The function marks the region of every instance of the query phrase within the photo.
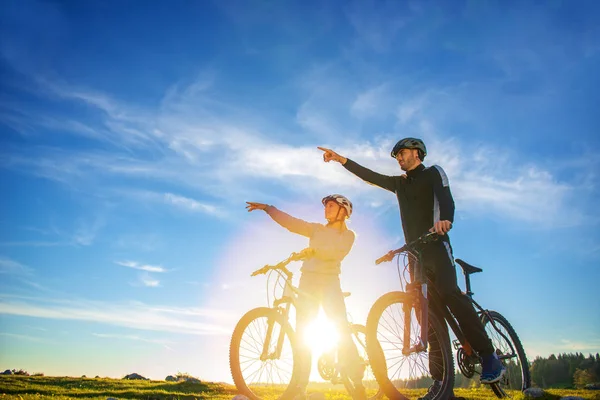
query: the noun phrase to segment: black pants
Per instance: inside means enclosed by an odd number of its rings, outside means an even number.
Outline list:
[[[479,355],[490,355],[494,350],[492,344],[487,333],[468,296],[462,293],[457,283],[457,278],[452,249],[449,242],[438,241],[430,244],[422,251],[422,261],[429,279],[429,283],[438,294],[443,305],[447,305],[456,319],[468,342]],[[430,345],[429,353],[430,372],[435,380],[441,380],[443,375],[440,346],[431,330],[428,338]],[[444,332],[440,332],[440,336],[449,334],[446,323],[442,320],[443,316],[439,315],[444,327]]]
[[[360,367],[360,356],[352,338],[351,330],[347,318],[345,302],[338,275],[330,275],[314,273],[302,273],[299,284],[300,295],[298,299],[296,321],[297,338],[300,351],[298,356],[299,370],[298,386],[305,388],[309,381],[312,360],[310,347],[305,343],[304,338],[307,327],[317,316],[321,305],[327,317],[334,322],[339,334],[338,356],[341,363],[346,365],[348,376],[356,383],[362,381],[362,371]]]

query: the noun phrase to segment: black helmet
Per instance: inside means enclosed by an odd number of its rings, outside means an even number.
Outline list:
[[[421,139],[415,138],[409,138],[411,137],[402,139],[396,143],[391,152],[391,157],[396,158],[398,152],[402,149],[415,149],[419,150],[419,155],[421,160],[423,160],[427,153],[426,147],[424,143]]]

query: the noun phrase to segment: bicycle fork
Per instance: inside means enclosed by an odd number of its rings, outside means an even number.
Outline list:
[[[269,351],[274,328],[276,322],[276,318],[270,318],[267,324],[267,330],[260,359],[261,361],[265,361],[269,359],[279,359],[281,356],[283,344],[285,338],[284,331],[284,326],[281,326],[279,334],[277,340],[277,344],[275,348],[274,352],[270,353]],[[282,315],[286,316],[285,320],[287,321],[287,317],[290,307],[289,302],[283,310],[278,307],[278,312],[282,312]]]
[[[404,323],[404,333],[402,353],[406,356],[415,353],[426,351],[428,346],[428,332],[429,328],[428,321],[428,311],[427,284],[421,284],[420,288],[414,288],[415,302],[403,302],[403,311],[405,316]],[[421,326],[421,333],[417,343],[413,346],[411,346],[411,323],[412,325],[411,310],[411,309],[415,308],[415,314],[417,319],[417,323]]]

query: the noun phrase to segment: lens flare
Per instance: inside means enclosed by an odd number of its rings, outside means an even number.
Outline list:
[[[313,355],[317,357],[321,354],[333,348],[337,345],[339,339],[339,335],[333,322],[329,320],[321,310],[315,320],[307,327],[304,338],[305,342],[311,349]]]

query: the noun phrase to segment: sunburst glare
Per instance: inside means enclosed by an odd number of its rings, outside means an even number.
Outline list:
[[[327,318],[323,311],[321,309],[317,317],[307,328],[304,338],[305,342],[311,349],[313,356],[317,357],[327,351],[332,349],[337,345],[339,338],[339,334],[333,322]]]

